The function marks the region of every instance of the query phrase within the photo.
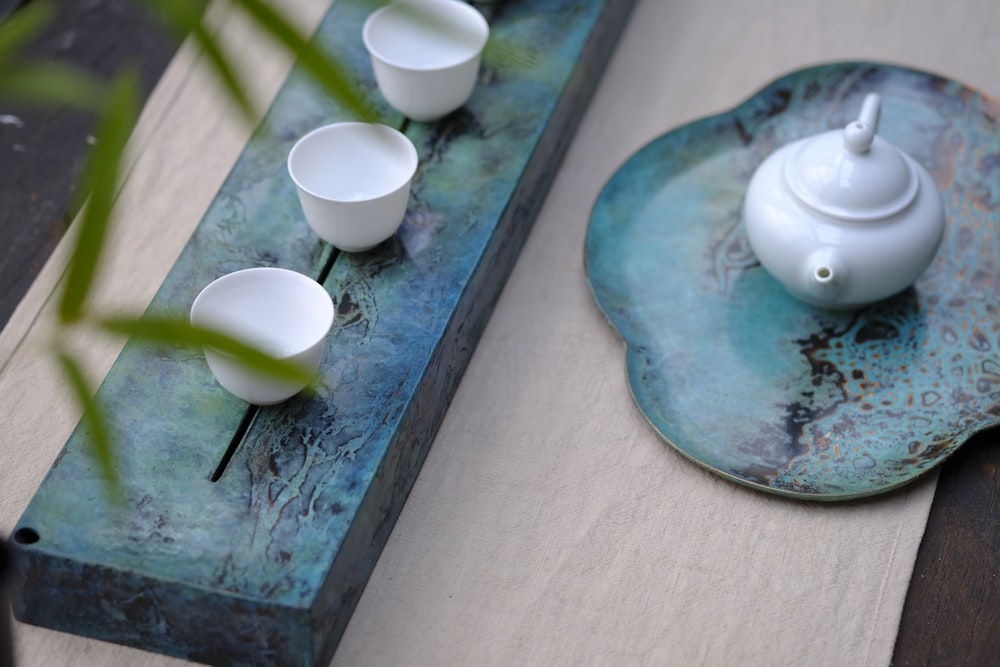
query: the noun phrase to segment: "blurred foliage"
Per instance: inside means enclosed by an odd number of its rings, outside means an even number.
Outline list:
[[[84,166],[77,190],[85,199],[75,226],[72,255],[58,295],[58,322],[53,351],[63,375],[84,412],[93,445],[93,455],[107,481],[110,495],[121,498],[122,488],[115,469],[113,444],[105,412],[94,398],[94,387],[77,358],[68,350],[69,331],[84,328],[130,337],[134,340],[195,348],[214,347],[235,357],[252,368],[279,378],[304,379],[304,370],[289,362],[277,359],[218,332],[192,326],[186,319],[157,319],[140,316],[109,316],[93,309],[90,298],[112,226],[125,146],[139,116],[141,95],[136,71],[124,67],[109,82],[71,64],[35,61],[22,56],[23,48],[42,32],[57,10],[51,0],[36,0],[21,7],[0,24],[0,96],[8,100],[45,105],[83,109],[96,113],[95,142]],[[287,18],[264,0],[228,0],[233,7],[251,19],[258,28],[297,58],[298,65],[310,74],[325,92],[335,97],[360,120],[375,121],[378,117],[367,99],[338,62],[324,54],[308,37],[303,37]],[[134,0],[180,41],[189,38],[195,42],[227,92],[249,122],[255,122],[255,112],[235,66],[206,20],[207,0]]]
[[[32,0],[0,23],[0,96],[7,100],[87,110],[96,114],[95,143],[84,166],[77,191],[84,200],[75,203],[81,212],[75,226],[74,248],[58,296],[58,325],[53,345],[55,355],[64,376],[84,412],[84,421],[90,429],[94,456],[113,496],[121,497],[121,486],[116,473],[113,444],[105,413],[94,397],[94,387],[66,342],[70,331],[82,328],[130,337],[134,340],[194,348],[213,347],[231,355],[256,370],[284,379],[305,379],[302,369],[286,361],[279,360],[218,332],[195,327],[185,319],[109,316],[93,309],[90,299],[113,222],[124,150],[139,115],[141,97],[137,73],[125,67],[108,82],[86,70],[66,63],[35,61],[21,56],[25,46],[42,32],[57,10],[52,0]],[[227,0],[230,5],[250,19],[265,34],[296,57],[298,66],[311,75],[321,90],[335,98],[360,121],[378,122],[377,112],[340,63],[326,54],[275,8],[280,6],[280,0]],[[257,122],[254,108],[233,62],[205,17],[210,0],[133,0],[179,41],[192,39],[247,122]],[[492,36],[482,57],[489,66],[521,69],[533,67],[535,56]]]

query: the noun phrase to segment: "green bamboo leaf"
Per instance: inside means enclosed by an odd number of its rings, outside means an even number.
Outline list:
[[[58,63],[14,63],[0,62],[0,91],[7,98],[38,105],[65,106],[94,111],[99,111],[107,95],[106,86],[89,72],[73,65]]]
[[[225,88],[248,121],[253,122],[256,116],[246,90],[237,77],[235,68],[230,63],[216,38],[208,29],[203,20],[206,7],[208,3],[204,0],[138,0],[156,18],[180,41],[190,36],[196,41]]]
[[[65,63],[24,60],[18,57],[18,51],[34,37],[39,34],[53,17],[55,9],[51,2],[40,0],[22,7],[0,23],[0,90],[5,98],[33,104],[63,106],[69,106],[97,111],[104,96],[104,87],[98,79],[82,68]]]
[[[83,412],[83,421],[89,429],[93,448],[92,452],[101,473],[107,483],[108,490],[115,496],[120,498],[122,493],[120,482],[113,460],[112,442],[107,429],[107,422],[101,406],[94,396],[82,369],[75,359],[63,350],[59,350],[58,359],[63,373],[70,385],[72,392]]]
[[[378,114],[355,82],[341,65],[300,34],[277,10],[259,0],[233,0],[235,4],[278,42],[298,57],[300,65],[310,73],[327,92],[337,99],[361,120],[378,121]],[[251,119],[255,117],[245,90],[216,38],[204,25],[203,18],[206,2],[202,0],[139,0],[180,40],[190,35],[197,41],[228,92],[242,112]]]
[[[302,382],[311,382],[314,378],[314,373],[287,359],[277,359],[258,349],[228,335],[208,328],[194,326],[186,320],[177,318],[148,316],[140,318],[116,317],[103,319],[100,324],[107,331],[147,342],[181,346],[196,349],[210,347],[236,358],[249,368],[279,379]]]
[[[500,69],[515,70],[530,70],[538,65],[538,53],[532,48],[526,49],[523,44],[491,34],[483,53],[483,61],[485,65]]]
[[[195,26],[201,22],[208,5],[209,0],[136,0],[139,4],[144,5],[154,18],[158,20],[180,41],[184,39],[191,33]]]
[[[111,219],[113,206],[116,194],[122,154],[138,114],[139,87],[138,78],[133,70],[125,70],[112,83],[106,103],[99,117],[95,135],[97,140],[82,174],[80,191],[83,196],[88,196],[59,307],[61,322],[69,323],[79,318],[97,272]]]
[[[9,58],[33,37],[40,33],[54,15],[55,9],[51,2],[39,0],[21,8],[0,23],[0,61]]]
[[[233,0],[234,4],[240,7],[279,43],[286,47],[298,57],[298,64],[315,78],[319,84],[360,120],[376,123],[379,119],[379,114],[361,91],[362,89],[339,62],[325,53],[313,42],[301,36],[295,27],[290,24],[282,15],[260,0]]]
[[[248,122],[253,123],[256,117],[253,106],[233,68],[216,42],[214,37],[201,23],[193,28],[192,35],[197,42],[235,103]]]

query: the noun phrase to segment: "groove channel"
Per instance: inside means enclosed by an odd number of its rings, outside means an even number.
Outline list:
[[[210,477],[210,481],[214,483],[219,481],[224,474],[232,458],[249,431],[259,411],[259,406],[249,405],[246,411],[217,467]],[[341,252],[338,248],[331,246],[331,251],[316,279],[319,284],[323,285],[331,272],[335,263]],[[400,126],[399,131],[405,134],[409,128],[410,122],[409,118],[404,118]]]
[[[233,456],[249,430],[259,411],[259,406],[253,405],[249,405],[230,442],[219,464],[213,473],[210,478],[211,482],[217,482],[221,479]]]
[[[247,409],[235,431],[218,465],[210,477],[210,481],[214,483],[219,481],[224,474],[232,458],[249,431],[259,411],[259,406],[253,405],[248,405]],[[332,248],[330,253],[316,279],[318,283],[323,284],[329,275],[340,252],[337,248]]]
[[[328,276],[331,271],[336,260],[340,256],[340,251],[335,247],[333,247],[330,254],[316,279],[319,284],[324,284]]]

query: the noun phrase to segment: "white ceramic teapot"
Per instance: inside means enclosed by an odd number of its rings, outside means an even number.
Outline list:
[[[942,198],[928,172],[903,151],[876,135],[881,101],[877,94],[866,95],[858,118],[843,129],[826,132],[788,144],[772,154],[758,167],[749,184],[743,210],[749,242],[763,267],[797,297],[815,305],[834,308],[851,308],[874,302],[897,293],[912,284],[927,268],[939,248],[946,224]]]

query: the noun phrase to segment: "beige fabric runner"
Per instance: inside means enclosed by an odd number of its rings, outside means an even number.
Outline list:
[[[897,494],[851,504],[823,505],[790,501],[743,489],[702,471],[662,445],[632,405],[625,380],[623,348],[590,299],[583,270],[582,250],[589,210],[604,183],[634,151],[661,134],[693,119],[733,107],[775,78],[799,67],[833,60],[870,59],[929,69],[1000,95],[1000,42],[990,35],[1000,24],[1000,5],[990,0],[967,0],[942,11],[935,2],[727,0],[642,0],[636,9],[407,503],[334,659],[334,665],[889,665],[903,601],[935,487],[933,476]],[[186,49],[178,55],[147,107],[134,142],[134,166],[123,190],[119,243],[102,288],[102,301],[140,308],[151,298],[244,145],[249,129],[234,121]],[[61,248],[0,337],[0,533],[8,534],[80,415],[43,356],[50,294],[61,274]],[[183,661],[20,624],[14,630],[21,665],[172,665]],[[274,94],[289,65],[246,36],[243,24],[229,20],[223,26],[244,53],[264,101]],[[95,379],[107,371],[121,346],[115,341],[82,341]],[[316,25],[330,1],[295,0],[304,25]]]

